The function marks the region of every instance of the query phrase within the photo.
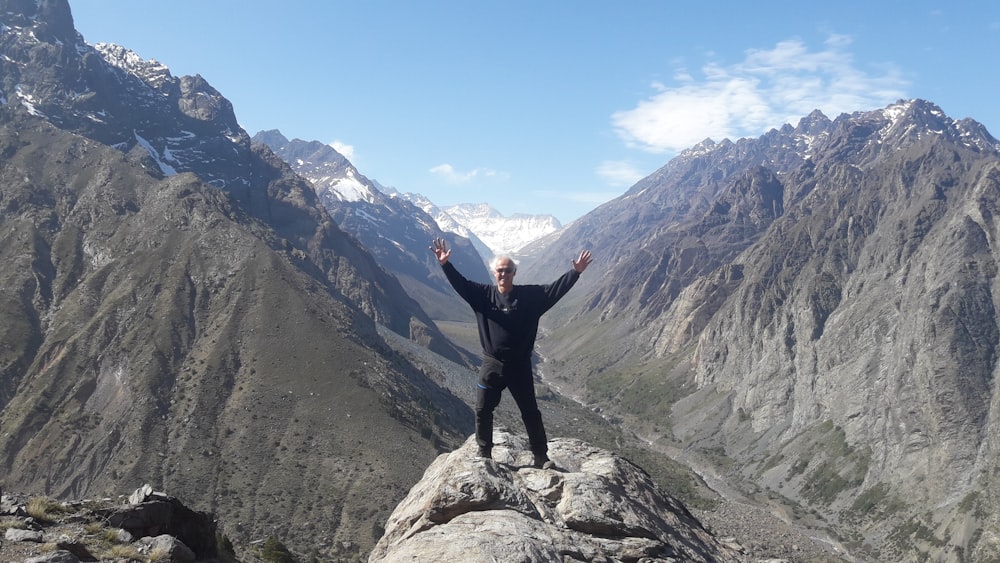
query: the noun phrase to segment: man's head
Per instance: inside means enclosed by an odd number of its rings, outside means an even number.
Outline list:
[[[513,279],[516,273],[517,265],[515,261],[508,256],[503,255],[495,257],[491,260],[490,265],[492,272],[497,283],[498,290],[503,294],[513,288]]]

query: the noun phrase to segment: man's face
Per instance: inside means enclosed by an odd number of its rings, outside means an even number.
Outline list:
[[[493,272],[496,280],[498,289],[501,293],[505,293],[513,287],[513,280],[515,273],[513,263],[508,259],[501,259],[496,265],[494,272]]]

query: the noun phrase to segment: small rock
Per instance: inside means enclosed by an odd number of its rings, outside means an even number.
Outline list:
[[[167,561],[178,563],[182,562],[195,561],[195,555],[193,551],[181,541],[174,537],[169,535],[160,535],[152,538],[148,537],[142,538],[138,541],[149,548],[149,553],[167,557]]]
[[[153,494],[153,489],[150,484],[145,484],[130,495],[128,500],[129,504],[135,505],[144,502],[147,498]]]
[[[31,542],[42,543],[44,535],[43,532],[34,530],[27,530],[12,528],[8,528],[5,533],[5,539],[12,541]]]
[[[57,550],[47,554],[27,559],[24,560],[24,563],[80,563],[80,559],[68,551],[62,550]]]

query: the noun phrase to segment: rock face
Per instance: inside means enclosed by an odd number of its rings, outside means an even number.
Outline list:
[[[477,458],[475,441],[471,437],[460,449],[439,456],[388,519],[384,535],[371,554],[368,562],[437,561],[741,561],[738,551],[719,542],[682,504],[659,489],[642,469],[623,458],[579,440],[562,438],[550,440],[549,457],[556,463],[553,469],[535,469],[524,438],[497,430],[494,439],[493,460]]]

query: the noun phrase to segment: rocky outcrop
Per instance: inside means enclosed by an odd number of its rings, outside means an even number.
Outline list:
[[[477,562],[482,561],[741,561],[739,547],[721,543],[678,501],[659,489],[646,472],[626,459],[576,439],[559,438],[549,441],[549,457],[556,463],[553,469],[535,469],[524,438],[497,430],[492,460],[478,458],[473,437],[460,448],[437,458],[388,519],[385,533],[369,557],[369,563],[424,560]]]
[[[159,492],[147,485],[135,491],[127,500],[108,499],[60,502],[50,498],[11,493],[0,496],[0,515],[4,532],[0,547],[0,561],[71,562],[119,559],[183,562],[232,560],[232,554],[218,545],[214,515],[189,509],[178,499]]]

